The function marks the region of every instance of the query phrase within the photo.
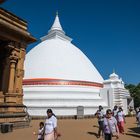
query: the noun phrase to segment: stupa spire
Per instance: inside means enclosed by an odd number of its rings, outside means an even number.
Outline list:
[[[64,31],[63,30],[59,20],[58,12],[56,12],[56,16],[53,24],[51,28],[48,32],[48,35],[42,37],[41,40],[44,41],[49,39],[53,39],[57,38],[67,41],[71,42],[72,40],[70,37],[66,36]]]
[[[56,16],[53,24],[50,30],[50,31],[57,30],[63,31],[62,27],[59,20],[58,11],[56,12]]]

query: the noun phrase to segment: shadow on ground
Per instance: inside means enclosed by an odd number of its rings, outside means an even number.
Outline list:
[[[93,135],[97,137],[99,135],[97,133],[93,132],[87,132],[88,134]]]
[[[96,125],[95,125],[92,126],[98,128],[100,127]]]
[[[140,127],[136,127],[132,128],[127,128],[131,131],[127,131],[131,133],[126,133],[126,135],[129,135],[135,137],[140,138]]]
[[[140,127],[135,127],[133,128],[127,128],[129,129],[135,133],[136,133],[140,134]]]

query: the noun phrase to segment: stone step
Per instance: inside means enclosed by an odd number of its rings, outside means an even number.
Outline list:
[[[29,127],[30,126],[30,122],[24,122],[20,121],[22,122],[15,122],[13,125],[13,129],[24,128]]]

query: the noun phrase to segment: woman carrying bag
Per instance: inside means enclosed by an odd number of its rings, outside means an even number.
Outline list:
[[[119,137],[119,132],[117,124],[117,119],[116,121],[115,117],[112,116],[112,112],[109,108],[106,112],[106,118],[105,116],[103,124],[104,130],[104,136],[105,140],[112,140],[112,137],[116,137],[117,140]]]

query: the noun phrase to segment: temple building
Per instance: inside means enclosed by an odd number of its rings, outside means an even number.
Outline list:
[[[23,93],[22,84],[24,73],[24,62],[26,51],[26,49],[27,45],[35,41],[36,41],[36,39],[30,35],[30,34],[27,30],[27,22],[8,11],[1,8],[0,9],[0,123],[9,122],[17,123],[20,122],[26,122],[25,118],[26,118],[28,114],[25,110],[26,106],[24,105],[23,104]]]
[[[53,24],[47,35],[41,38],[41,42],[30,51],[27,53],[25,61],[25,76],[23,81],[24,97],[24,104],[28,107],[28,111],[30,115],[35,116],[46,116],[46,112],[47,108],[52,108],[57,116],[72,116],[77,115],[78,111],[78,107],[82,109],[83,115],[90,115],[94,113],[97,109],[100,104],[106,108],[112,108],[114,105],[127,106],[127,98],[130,97],[129,92],[122,86],[117,88],[115,93],[114,88],[118,86],[118,82],[119,81],[115,82],[116,79],[112,80],[113,76],[111,75],[109,80],[104,80],[103,78],[96,68],[82,51],[71,43],[72,39],[66,35],[60,23],[59,18],[57,13]],[[126,102],[121,102],[122,97]],[[115,94],[119,91],[119,97]],[[122,93],[118,90],[122,88]],[[114,84],[114,87],[110,86]]]
[[[123,78],[119,78],[119,77],[114,71],[111,75],[110,73],[109,79],[105,80],[104,79],[103,85],[104,85],[102,90],[101,91],[102,94],[106,94],[107,92],[108,96],[108,104],[109,108],[113,108],[116,105],[122,107],[125,114],[128,114],[128,108],[130,107],[134,107],[134,104],[133,99],[130,95],[129,91],[126,89],[125,89],[123,80],[121,79]]]

